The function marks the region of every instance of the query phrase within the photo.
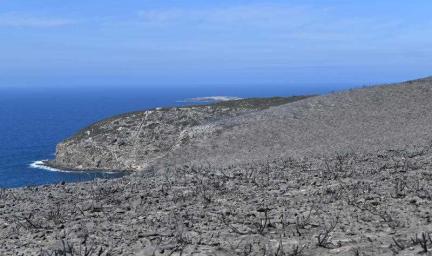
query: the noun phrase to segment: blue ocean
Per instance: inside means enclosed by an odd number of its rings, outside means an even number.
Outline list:
[[[177,106],[192,103],[185,103],[184,99],[197,97],[216,96],[255,97],[305,95],[306,94],[323,94],[331,90],[347,88],[343,86],[320,86],[314,87],[308,86],[288,87],[278,86],[270,87],[266,86],[246,87],[237,86],[219,88],[215,87],[155,88],[71,88],[57,89],[53,88],[23,89],[14,89],[0,88],[0,188],[8,188],[67,182],[75,182],[86,181],[98,178],[107,178],[116,177],[120,174],[88,172],[69,172],[34,168],[37,161],[54,158],[56,144],[66,138],[71,136],[80,129],[93,123],[116,114],[165,106]]]

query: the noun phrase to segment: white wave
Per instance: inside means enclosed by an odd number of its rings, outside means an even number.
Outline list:
[[[45,165],[44,162],[48,160],[38,160],[40,161],[35,161],[29,165],[30,168],[41,169],[54,172],[62,172],[69,173],[74,171],[71,171],[63,170],[51,167]]]
[[[47,160],[37,160],[39,161],[35,161],[28,166],[31,168],[40,169],[54,172],[73,173],[86,173],[95,172],[109,174],[117,174],[120,172],[110,171],[88,171],[82,170],[84,171],[76,170],[64,170],[55,168],[45,165],[44,161],[49,161]]]
[[[239,97],[227,96],[209,96],[207,97],[203,97],[189,98],[178,102],[217,102],[234,100],[238,100],[243,99]]]

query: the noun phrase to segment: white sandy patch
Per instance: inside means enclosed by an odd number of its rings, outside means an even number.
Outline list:
[[[209,96],[207,97],[201,97],[191,98],[180,101],[178,102],[218,102],[234,100],[238,100],[243,99],[239,97],[227,96]]]

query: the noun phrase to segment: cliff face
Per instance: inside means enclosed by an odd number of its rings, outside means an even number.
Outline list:
[[[104,120],[82,130],[74,136],[58,144],[56,152],[56,159],[49,162],[49,165],[64,169],[89,170],[124,170],[131,171],[142,170],[149,167],[155,162],[166,157],[168,153],[181,147],[194,139],[216,132],[215,123],[220,122],[225,119],[248,113],[256,112],[271,107],[303,99],[307,97],[279,98],[237,100],[202,106],[193,106],[163,109],[159,109],[130,113]]]
[[[428,78],[398,84],[370,87],[303,99],[299,98],[281,100],[241,101],[226,102],[218,105],[157,110],[128,114],[103,121],[83,130],[77,135],[58,145],[56,159],[51,164],[60,168],[121,170],[143,170],[150,167],[159,167],[193,163],[198,164],[227,165],[288,156],[329,155],[350,151],[369,152],[412,144],[425,144],[431,139],[432,121],[432,79]]]

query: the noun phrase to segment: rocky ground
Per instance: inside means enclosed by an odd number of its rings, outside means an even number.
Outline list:
[[[62,184],[0,191],[0,255],[240,255],[416,255],[432,251],[432,171],[432,145],[424,145],[367,153],[342,152],[334,157],[280,158],[219,169],[208,165],[167,168],[154,173],[140,173],[114,180],[98,180],[94,182],[74,184]]]

